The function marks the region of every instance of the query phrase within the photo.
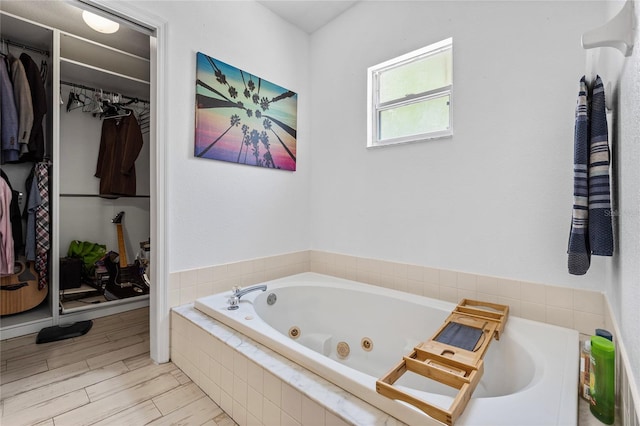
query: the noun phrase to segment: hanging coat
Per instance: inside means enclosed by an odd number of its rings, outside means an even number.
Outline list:
[[[23,252],[24,244],[23,239],[22,220],[22,216],[20,211],[19,200],[20,195],[19,191],[14,190],[8,177],[4,171],[0,169],[0,178],[4,179],[11,191],[12,195],[10,206],[10,218],[14,243],[14,250],[16,257]]]
[[[1,154],[2,163],[16,161],[19,157],[18,129],[19,121],[9,70],[4,59],[0,57],[0,107],[1,105],[0,127],[2,155]]]
[[[24,67],[21,61],[12,55],[8,55],[8,59],[13,85],[14,96],[18,113],[19,121],[18,142],[20,145],[20,154],[28,153],[28,144],[33,124],[33,114],[32,97],[29,82],[26,75]]]
[[[45,89],[38,66],[28,54],[22,53],[20,56],[20,60],[23,64],[31,92],[33,113],[33,123],[28,144],[28,152],[20,156],[20,161],[24,162],[28,161],[33,162],[38,162],[43,160],[45,153],[45,142],[42,121],[47,112],[47,99]]]
[[[136,183],[135,162],[142,148],[143,140],[139,125],[134,115],[130,114],[124,117],[107,119],[103,120],[101,139],[95,176],[100,178],[100,184],[99,195],[111,198],[123,195],[136,196]]]

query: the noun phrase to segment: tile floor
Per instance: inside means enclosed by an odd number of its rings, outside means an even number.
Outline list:
[[[72,339],[35,345],[35,334],[0,341],[0,423],[4,426],[35,425],[182,425],[235,426],[235,422],[180,370],[172,363],[157,365],[149,358],[149,310],[145,308],[93,320],[93,327],[86,335]]]

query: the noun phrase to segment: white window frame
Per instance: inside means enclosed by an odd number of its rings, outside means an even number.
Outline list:
[[[379,78],[380,74],[393,68],[400,67],[449,49],[453,52],[453,38],[449,38],[416,50],[368,68],[367,86],[368,90],[367,117],[367,147],[371,148],[450,137],[453,135],[452,117],[453,83],[453,68],[452,71],[452,83],[426,92],[408,95],[403,98],[390,101],[380,104],[379,99]],[[441,97],[449,95],[449,125],[447,129],[382,140],[379,139],[380,113],[386,110],[433,98]]]

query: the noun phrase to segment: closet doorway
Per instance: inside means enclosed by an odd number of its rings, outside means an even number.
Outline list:
[[[124,3],[95,0],[76,0],[71,2],[5,1],[0,10],[11,18],[16,17],[51,31],[51,76],[52,108],[47,118],[50,137],[49,145],[54,164],[52,192],[52,228],[50,305],[51,323],[55,325],[103,316],[148,304],[150,308],[150,353],[155,362],[169,361],[169,330],[166,282],[167,278],[165,236],[165,144],[163,126],[165,115],[164,97],[166,82],[161,71],[165,66],[166,22]],[[63,295],[59,283],[60,266],[57,261],[66,256],[66,247],[69,239],[108,240],[110,250],[126,249],[131,264],[139,248],[139,243],[147,238],[151,240],[149,255],[150,290],[147,297],[133,297],[129,300],[112,300],[83,308],[69,304],[66,310],[60,302]],[[95,134],[99,121],[91,121],[101,105],[86,100],[95,100],[99,92],[107,92],[121,98],[115,100],[121,104],[139,99],[136,113],[145,142],[140,152],[145,159],[136,163],[138,179],[135,195],[113,202],[90,188],[96,182],[85,182],[81,176],[74,177],[73,170],[93,175],[96,158],[87,158],[89,165],[81,164],[83,157],[97,155],[96,141],[90,141],[94,146],[84,153],[78,127]],[[83,11],[89,11],[118,23],[122,34],[116,37],[93,32],[84,22],[72,22],[82,15]],[[25,321],[23,327],[13,327],[9,333],[2,323],[3,338],[19,335],[21,329],[29,333],[46,322]],[[100,223],[122,206],[126,210],[125,231],[111,223]],[[96,218],[95,227],[103,230],[92,232],[86,218]],[[96,73],[103,69],[109,70],[104,76],[99,76],[96,84]],[[70,230],[84,227],[85,232],[74,235]],[[147,65],[140,70],[138,57],[145,59]],[[73,126],[71,133],[69,125],[86,119],[81,126]],[[118,84],[108,80],[115,74]],[[69,139],[76,139],[76,145],[70,145]],[[128,78],[120,79],[119,74],[126,74]],[[101,232],[107,232],[110,236],[101,236]],[[75,235],[87,235],[84,239]]]

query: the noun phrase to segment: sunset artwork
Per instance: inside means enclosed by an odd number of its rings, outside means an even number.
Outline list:
[[[245,71],[198,52],[196,78],[195,145],[194,156],[199,157],[261,167],[296,171],[297,109],[297,94]]]

